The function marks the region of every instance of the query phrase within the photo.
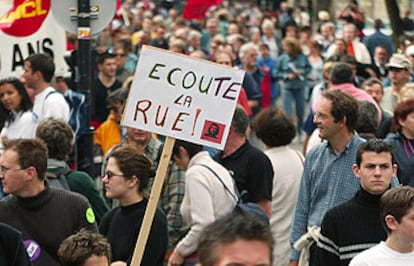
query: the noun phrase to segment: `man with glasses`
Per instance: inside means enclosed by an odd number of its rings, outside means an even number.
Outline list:
[[[97,232],[94,213],[87,200],[81,195],[64,190],[50,188],[45,180],[47,165],[47,148],[43,141],[36,139],[14,139],[4,143],[4,151],[0,158],[0,179],[3,185],[4,193],[10,194],[0,202],[0,222],[11,225],[21,232],[29,257],[34,265],[46,265],[51,266],[60,265],[57,252],[61,242],[70,235],[84,228]]]
[[[91,205],[97,222],[98,224],[103,216],[109,209],[103,198],[96,189],[93,179],[86,172],[78,171],[71,171],[66,161],[73,147],[74,134],[69,124],[59,119],[49,118],[40,122],[36,130],[36,137],[44,141],[47,147],[48,151],[47,179],[50,187],[53,187],[53,181],[58,182],[57,180],[64,180],[67,184],[70,191],[76,192],[86,197]]]
[[[410,72],[412,68],[412,65],[409,59],[405,55],[396,53],[392,55],[390,61],[385,65],[388,69],[389,73],[389,77],[391,82],[391,86],[385,87],[384,90],[384,95],[381,103],[381,107],[388,111],[392,112],[397,104],[399,99],[399,92],[401,88],[405,86],[409,81],[410,77]]]
[[[292,247],[290,258],[290,266],[298,265],[300,255],[300,251],[305,255],[305,250],[300,250],[299,246],[303,245],[299,239],[304,239],[302,236],[306,238],[309,229],[309,236],[316,236],[317,228],[321,225],[322,219],[327,210],[352,198],[359,189],[359,180],[355,178],[352,169],[355,160],[357,149],[363,141],[355,131],[355,128],[358,117],[358,102],[351,96],[339,90],[328,90],[323,92],[314,114],[314,122],[319,129],[319,137],[327,141],[316,146],[308,152],[301,181],[297,203],[293,221],[290,240]],[[314,265],[315,253],[316,248],[315,241],[311,241],[307,246],[310,253],[310,265]],[[316,228],[311,230],[308,228]]]

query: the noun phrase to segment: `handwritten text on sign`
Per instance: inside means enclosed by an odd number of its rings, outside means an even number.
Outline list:
[[[168,136],[222,149],[228,136],[229,128],[242,83],[244,72],[188,57],[145,46],[141,51],[135,78],[129,96],[122,123],[124,125],[149,131]]]

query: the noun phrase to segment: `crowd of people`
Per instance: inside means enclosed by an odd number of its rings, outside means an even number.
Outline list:
[[[120,125],[129,90],[133,89],[134,75],[143,44],[245,71],[238,102],[233,114],[228,137],[222,151],[181,140],[175,142],[140,265],[202,265],[264,265],[268,266],[325,265],[411,265],[414,260],[414,104],[414,37],[414,24],[406,11],[403,18],[406,35],[400,36],[396,47],[390,37],[382,32],[383,20],[375,19],[373,33],[365,34],[366,17],[358,1],[348,1],[335,17],[322,10],[313,23],[304,6],[294,8],[284,1],[271,13],[253,3],[246,4],[227,1],[207,11],[205,19],[184,19],[178,10],[180,1],[124,0],[112,21],[94,40],[93,51],[94,65],[92,81],[91,106],[87,106],[85,95],[76,87],[77,73],[75,60],[69,67],[72,74],[56,73],[53,58],[47,54],[33,54],[24,59],[24,71],[21,77],[0,78],[0,175],[1,185],[0,216],[0,265],[130,265],[147,206],[164,145],[164,137],[144,130]],[[94,172],[83,170],[82,140],[90,126],[85,123],[89,107],[93,136]],[[268,217],[268,223],[253,214],[233,212],[240,200],[256,203]],[[76,56],[76,37],[67,34],[68,48]],[[294,141],[303,144],[303,151],[296,150],[289,145]]]

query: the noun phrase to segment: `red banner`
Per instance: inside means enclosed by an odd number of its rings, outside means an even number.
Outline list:
[[[212,6],[217,6],[221,4],[223,0],[187,0],[187,3],[184,9],[183,13],[183,17],[186,19],[204,19],[206,15],[207,10]]]

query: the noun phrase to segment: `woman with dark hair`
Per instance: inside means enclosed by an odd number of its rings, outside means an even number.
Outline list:
[[[203,146],[196,144],[180,140],[176,140],[173,151],[173,156],[175,163],[186,170],[185,177],[185,193],[180,210],[184,220],[190,228],[186,235],[177,244],[168,262],[168,266],[183,265],[188,266],[197,264],[197,257],[195,253],[197,249],[200,236],[204,228],[219,218],[231,212],[236,204],[235,199],[236,193],[234,189],[234,185],[233,180],[228,170],[212,159],[209,155],[207,151],[203,151]],[[224,187],[224,183],[228,190]]]
[[[391,145],[393,146],[395,158],[398,165],[397,175],[401,184],[406,185],[414,186],[414,175],[413,177],[414,169],[414,99],[408,99],[410,100],[403,101],[399,103],[394,110],[394,115],[392,119],[391,133],[388,134],[385,140]]]
[[[117,149],[110,155],[103,180],[106,192],[106,197],[112,199],[118,199],[120,206],[113,209],[104,215],[100,224],[99,229],[100,233],[106,237],[111,244],[112,252],[112,261],[120,261],[130,263],[132,258],[135,246],[142,223],[148,201],[144,196],[144,191],[148,184],[149,180],[154,174],[151,168],[151,164],[149,160],[137,150],[129,146]],[[154,218],[142,260],[142,265],[146,265],[163,266],[168,243],[168,231],[166,218],[162,211],[157,209]]]
[[[36,116],[32,111],[32,107],[33,105],[23,84],[19,79],[12,77],[0,80],[0,109],[4,116],[5,123],[0,133],[1,139],[30,138],[35,138],[35,130],[37,126],[38,120]]]
[[[276,68],[277,78],[281,80],[282,82],[283,93],[282,93],[284,105],[284,112],[291,117],[293,114],[293,104],[296,108],[297,126],[297,131],[300,136],[303,125],[305,102],[305,91],[307,87],[307,77],[311,70],[311,66],[307,57],[303,53],[299,42],[296,38],[286,37],[282,42],[284,53],[279,58]]]
[[[296,129],[294,123],[279,108],[267,108],[260,111],[255,117],[253,121],[253,127],[258,138],[262,140],[266,145],[266,149],[265,153],[272,162],[274,175],[273,179],[272,202],[272,215],[270,219],[270,224],[273,236],[276,242],[273,252],[273,257],[274,265],[287,265],[289,261],[290,246],[289,239],[293,213],[296,205],[300,181],[304,167],[303,163],[304,159],[301,153],[288,147],[296,135]]]

